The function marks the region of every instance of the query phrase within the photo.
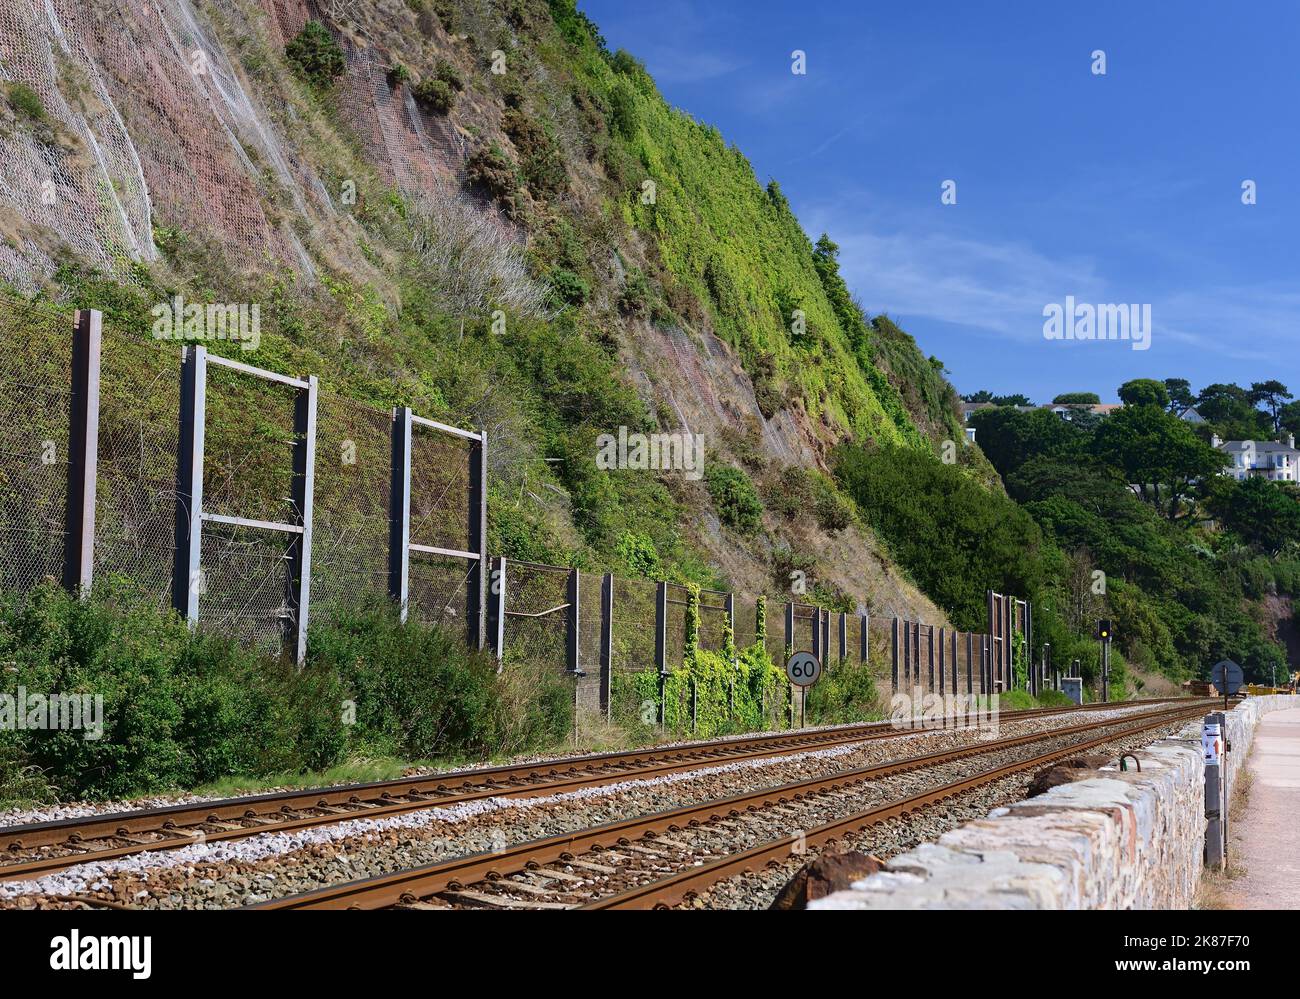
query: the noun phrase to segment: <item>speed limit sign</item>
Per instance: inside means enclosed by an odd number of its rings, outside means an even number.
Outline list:
[[[820,676],[822,666],[816,656],[808,652],[796,652],[789,659],[786,666],[787,676],[792,684],[803,687],[811,686],[816,683]]]

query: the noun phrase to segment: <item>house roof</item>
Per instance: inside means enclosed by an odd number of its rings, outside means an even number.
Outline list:
[[[1224,442],[1219,445],[1220,449],[1232,453],[1240,452],[1252,449],[1257,453],[1283,453],[1300,454],[1300,451],[1284,442],[1266,441],[1248,441],[1236,440]]]

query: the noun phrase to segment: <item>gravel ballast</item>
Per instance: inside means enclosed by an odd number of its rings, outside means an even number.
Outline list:
[[[973,732],[925,731],[890,739],[794,753],[764,760],[742,760],[654,778],[632,779],[562,794],[525,799],[493,798],[421,811],[387,819],[357,819],[291,833],[267,833],[240,840],[189,847],[98,864],[85,864],[35,881],[0,883],[0,907],[58,906],[53,896],[85,895],[147,908],[229,907],[473,853],[504,849],[508,845],[600,824],[976,742]],[[986,766],[987,756],[970,761],[866,783],[862,793],[883,788],[893,791],[898,781],[922,781],[918,788],[940,784]],[[1003,735],[1048,731],[1081,720],[1067,715],[1004,723]],[[1089,720],[1124,717],[1134,708],[1089,714]]]

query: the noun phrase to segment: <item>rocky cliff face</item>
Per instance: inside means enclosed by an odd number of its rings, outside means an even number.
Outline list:
[[[825,470],[831,448],[847,440],[924,447],[961,434],[953,419],[951,390],[905,334],[871,324],[836,297],[834,256],[816,252],[775,186],[760,187],[748,163],[711,128],[669,108],[633,57],[606,52],[594,28],[564,0],[10,0],[0,15],[0,278],[19,293],[71,301],[111,285],[119,322],[136,322],[161,294],[267,303],[268,327],[259,364],[319,372],[341,389],[384,402],[404,400],[446,419],[492,421],[501,446],[494,468],[552,551],[581,549],[620,570],[615,552],[636,521],[639,491],[613,478],[602,500],[584,472],[545,470],[559,445],[615,429],[578,386],[570,413],[554,419],[553,373],[537,338],[498,350],[491,341],[493,319],[527,331],[542,323],[591,348],[593,378],[628,383],[645,408],[643,428],[703,434],[711,462],[736,465],[772,495],[786,467]],[[942,622],[943,614],[894,572],[867,531],[768,506],[759,532],[735,532],[703,483],[665,475],[655,501],[672,513],[651,536],[667,556],[676,536],[738,589],[777,592],[790,564],[802,565],[831,593],[883,613],[907,613]],[[323,25],[342,60],[313,78],[310,60],[285,56],[311,22]],[[449,354],[480,361],[487,382],[505,355],[515,386],[505,399],[450,369]]]

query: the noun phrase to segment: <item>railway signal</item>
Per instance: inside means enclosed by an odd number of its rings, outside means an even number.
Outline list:
[[[1113,635],[1111,619],[1100,619],[1097,624],[1096,636],[1101,644],[1101,670],[1102,702],[1109,702],[1109,650]]]

